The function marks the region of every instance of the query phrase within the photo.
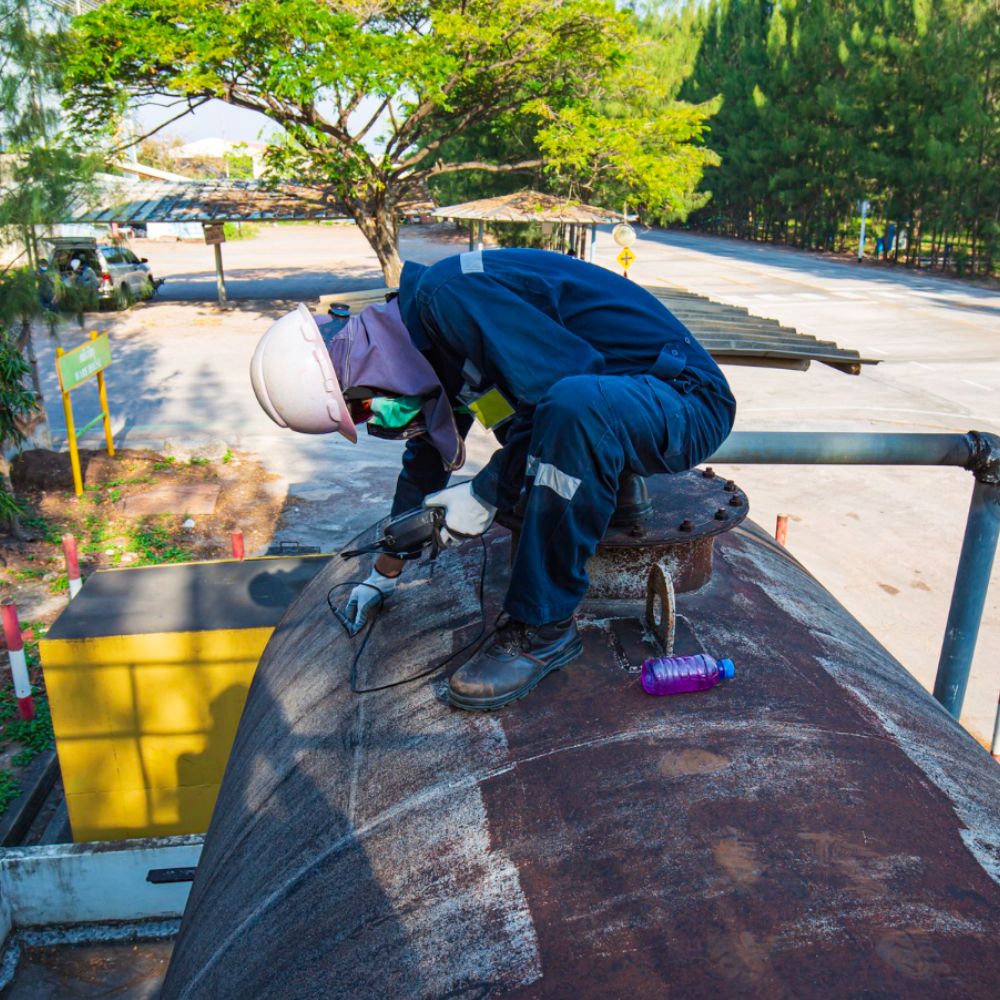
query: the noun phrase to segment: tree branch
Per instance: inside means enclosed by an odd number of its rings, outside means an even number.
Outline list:
[[[390,106],[391,97],[386,97],[381,103],[376,111],[371,117],[366,125],[352,137],[352,141],[357,142],[361,141],[364,137],[380,118],[385,110]]]
[[[418,178],[426,178],[443,174],[471,170],[478,170],[491,173],[507,173],[528,171],[541,166],[544,162],[540,159],[520,161],[516,163],[498,164],[482,161],[468,161],[458,164],[444,164],[439,161],[434,166],[421,171],[415,171],[400,179],[410,183]]]
[[[154,128],[140,136],[134,137],[129,141],[118,145],[109,150],[109,157],[138,145],[146,139],[151,137],[168,125],[191,113],[212,98],[204,97],[197,100],[187,97],[187,108],[174,116],[161,123]]]

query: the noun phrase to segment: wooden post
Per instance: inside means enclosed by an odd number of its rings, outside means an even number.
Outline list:
[[[484,247],[484,220],[479,220],[478,229],[478,239],[476,249],[482,251]]]
[[[214,252],[216,271],[218,299],[219,305],[225,305],[227,301],[224,272],[223,267],[221,247],[221,243],[214,243]]]

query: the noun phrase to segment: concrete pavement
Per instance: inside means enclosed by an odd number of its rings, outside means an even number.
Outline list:
[[[637,281],[675,286],[733,304],[882,361],[855,378],[815,364],[805,373],[734,367],[725,368],[739,402],[736,430],[1000,431],[1000,292],[934,277],[837,261],[792,250],[692,234],[652,231],[640,237],[631,274]],[[962,470],[856,467],[743,467],[727,469],[750,494],[752,518],[771,529],[779,511],[790,514],[788,547],[929,689],[933,683],[973,480]],[[1000,567],[995,567],[962,721],[982,740],[991,735],[1000,684]],[[613,267],[616,247],[606,239],[598,242],[598,262]]]
[[[211,436],[260,455],[287,483],[293,506],[280,536],[336,548],[386,510],[398,467],[399,447],[369,439],[362,450],[343,441],[294,435],[276,428],[260,411],[247,385],[247,364],[257,340],[270,322],[300,298],[382,283],[374,257],[356,229],[340,227],[270,227],[257,239],[225,247],[235,293],[280,297],[239,299],[229,311],[215,307],[211,249],[200,245],[145,245],[143,253],[167,283],[162,298],[125,314],[91,316],[87,327],[111,329],[115,362],[107,377],[119,444],[162,448],[164,440]],[[1000,431],[1000,293],[944,280],[841,263],[809,254],[682,233],[651,232],[640,237],[632,278],[689,289],[884,360],[855,378],[817,364],[807,373],[727,367],[740,405],[737,429]],[[923,683],[932,685],[973,479],[961,470],[794,467],[741,467],[731,472],[751,496],[751,516],[770,528],[778,511],[790,514],[789,548]],[[981,738],[990,734],[1000,680],[1000,587],[993,581],[963,721]],[[403,231],[402,256],[428,261],[465,249],[461,235],[442,243],[418,229]],[[38,345],[56,443],[63,421],[52,373],[52,347],[42,335]],[[494,446],[484,434],[471,438],[469,471],[475,471]],[[605,231],[598,238],[597,261],[613,268],[616,249]],[[86,388],[74,396],[81,421],[96,413],[96,401]],[[79,331],[63,330],[66,347],[79,339]]]

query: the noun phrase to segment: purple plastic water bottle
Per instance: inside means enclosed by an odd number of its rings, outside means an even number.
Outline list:
[[[685,656],[648,658],[644,661],[641,670],[641,684],[648,694],[660,696],[700,691],[710,689],[722,680],[732,678],[735,674],[734,661],[727,659],[716,659],[704,654]]]

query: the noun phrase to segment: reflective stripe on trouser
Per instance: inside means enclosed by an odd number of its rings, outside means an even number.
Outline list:
[[[615,505],[620,477],[625,469],[641,475],[681,471],[710,454],[729,432],[696,396],[682,394],[668,384],[649,376],[605,376],[583,375],[560,380],[543,398],[534,412],[526,474],[527,497],[522,528],[504,608],[510,616],[533,625],[560,620],[574,613],[588,586],[585,565],[608,526]],[[705,455],[692,455],[689,447],[693,433]]]

